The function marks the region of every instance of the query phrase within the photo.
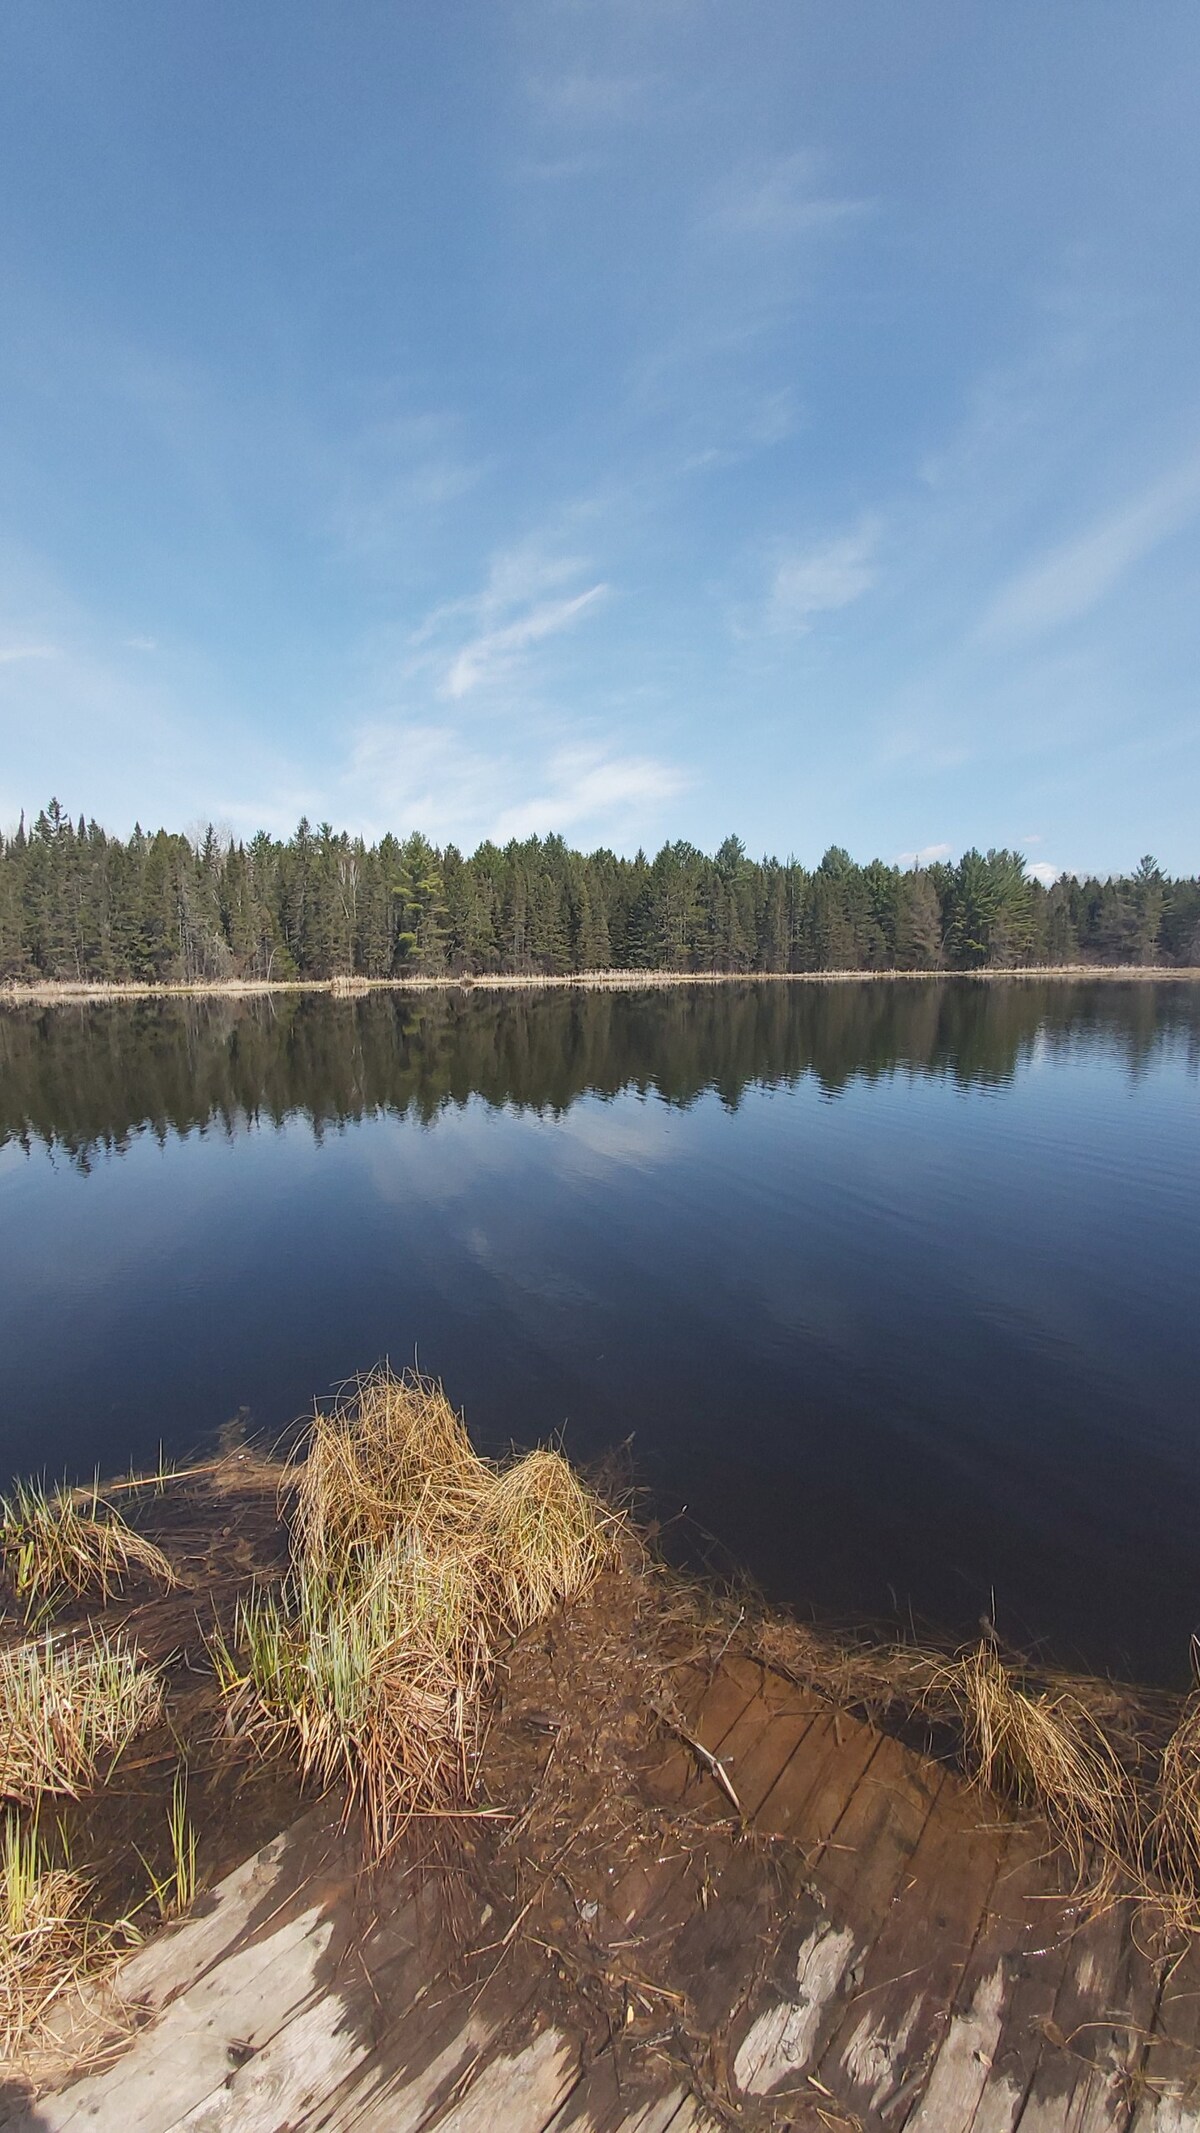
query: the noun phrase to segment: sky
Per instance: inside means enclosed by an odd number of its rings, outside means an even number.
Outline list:
[[[1194,0],[854,0],[202,0],[7,0],[0,23],[0,827],[55,796],[107,825],[291,832],[301,814],[371,836],[420,829],[441,844],[560,831],[575,845],[632,851],[678,837],[814,862],[831,842],[894,861],[1008,844],[1042,872],[1129,869],[1148,850],[1174,873],[1200,870],[1200,17]]]

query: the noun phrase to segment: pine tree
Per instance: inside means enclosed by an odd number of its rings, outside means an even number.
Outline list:
[[[942,928],[940,904],[933,881],[926,870],[916,870],[901,876],[898,886],[896,918],[895,957],[897,967],[903,969],[936,969],[942,961]]]

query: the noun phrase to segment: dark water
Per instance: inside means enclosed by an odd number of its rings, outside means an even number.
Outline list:
[[[130,1005],[0,1014],[0,1469],[84,1472],[196,1446],[239,1410],[273,1433],[337,1381],[385,1356],[441,1374],[486,1446],[558,1433],[584,1458],[633,1435],[637,1477],[711,1533],[775,1595],[841,1617],[908,1615],[942,1630],[969,1631],[993,1600],[1002,1631],[1087,1663],[1180,1681],[1200,1614],[1200,990],[1184,986],[956,982],[607,993],[476,994]]]

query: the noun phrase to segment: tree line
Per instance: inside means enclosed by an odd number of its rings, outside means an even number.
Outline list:
[[[370,843],[303,820],[287,841],[261,832],[248,841],[136,829],[124,841],[55,801],[0,843],[0,981],[194,982],[211,980],[568,973],[605,969],[743,973],[1002,968],[1033,964],[1200,965],[1200,878],[1170,879],[1149,855],[1130,876],[1039,882],[1014,850],[969,850],[958,861],[904,869],[876,859],[862,866],[835,846],[811,870],[794,860],[752,859],[734,835],[709,856],[682,840],[628,860],[604,848],[584,855],[555,835],[481,846],[470,856],[417,834]]]

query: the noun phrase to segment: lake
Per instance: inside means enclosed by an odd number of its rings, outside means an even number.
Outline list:
[[[230,1418],[273,1436],[334,1385],[383,1358],[441,1375],[484,1449],[556,1438],[585,1461],[629,1440],[633,1474],[670,1526],[670,1546],[725,1571],[741,1565],[773,1596],[820,1615],[967,1634],[993,1610],[1002,1634],[1070,1661],[1179,1684],[1200,1614],[1200,986],[1167,983],[919,981],[602,990],[484,991],[129,1002],[0,1012],[0,1469],[82,1475],[203,1447]]]

